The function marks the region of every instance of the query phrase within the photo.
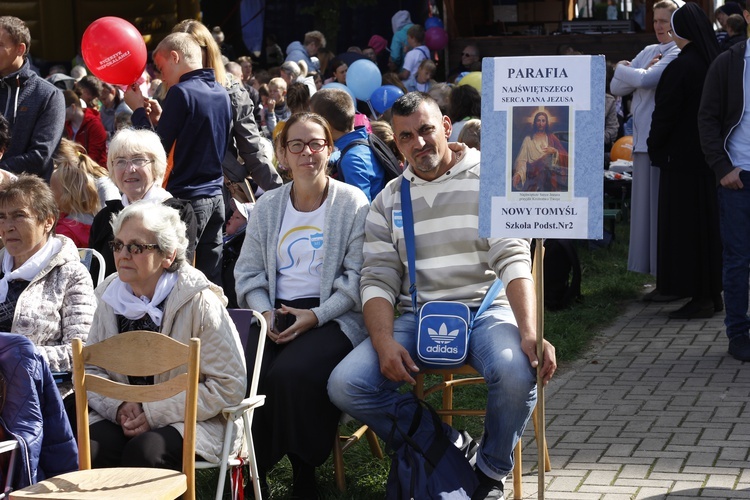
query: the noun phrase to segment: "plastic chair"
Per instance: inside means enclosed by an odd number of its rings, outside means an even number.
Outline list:
[[[451,369],[422,369],[416,377],[415,393],[418,398],[422,399],[437,391],[442,391],[442,408],[436,410],[444,422],[452,426],[452,416],[484,416],[487,408],[477,409],[459,409],[453,408],[453,391],[455,387],[476,384],[485,384],[484,378],[468,364],[459,368]],[[522,499],[522,443],[520,437],[514,451],[513,485],[514,499],[518,500]],[[425,389],[425,375],[438,375],[442,377],[441,381]],[[548,450],[545,441],[545,471],[549,472],[551,468]],[[537,422],[537,412],[535,407],[532,414],[535,434],[538,439],[536,420]],[[454,379],[454,375],[472,375],[470,377]]]
[[[17,454],[20,446],[17,440],[11,439],[0,442],[0,454],[10,453],[7,470],[1,472],[4,476],[3,486],[3,490],[0,494],[0,499],[7,499],[12,490],[13,481],[15,474]]]
[[[342,435],[338,430],[334,440],[333,452],[334,475],[337,488],[342,492],[346,492],[345,469],[343,458],[343,453],[350,447],[361,439],[363,435],[367,438],[368,443],[373,456],[382,460],[384,456],[376,435],[367,425],[363,425],[350,435]],[[340,421],[339,428],[346,418],[352,418],[345,414]]]
[[[240,467],[245,463],[242,454],[246,453],[246,459],[251,473],[255,498],[261,499],[259,476],[251,430],[253,415],[255,409],[263,405],[265,401],[265,395],[258,395],[257,391],[264,347],[267,334],[267,325],[264,317],[256,311],[244,309],[229,309],[228,311],[237,328],[244,351],[246,351],[247,343],[253,319],[257,320],[260,327],[259,340],[255,355],[255,362],[250,385],[249,395],[238,405],[226,408],[221,412],[226,420],[224,440],[221,458],[221,462],[217,464],[198,460],[195,465],[196,469],[220,468],[216,492],[216,500],[221,500],[223,496],[227,470],[231,467]],[[238,419],[242,419],[244,432],[243,449],[237,453],[232,450],[232,435],[233,423]],[[239,491],[244,485],[234,483],[234,475],[231,481],[232,498],[236,498]]]
[[[98,286],[105,278],[105,266],[106,266],[104,258],[102,254],[96,250],[91,248],[78,248],[79,256],[82,264],[91,272],[92,262],[96,260],[98,267],[97,275],[94,283],[94,287]]]
[[[195,442],[200,351],[200,339],[192,338],[188,346],[157,332],[133,331],[114,336],[101,342],[83,347],[81,339],[73,339],[72,345],[79,451],[79,471],[59,475],[10,494],[10,499],[35,499],[39,500],[73,498],[80,500],[108,498],[108,500],[140,498],[159,499],[173,499],[184,494],[183,499],[195,500]],[[171,397],[182,392],[186,392],[185,404],[182,472],[156,468],[113,468],[91,469],[88,405],[87,391],[124,401],[152,402]],[[84,364],[93,365],[128,376],[154,376],[187,364],[186,372],[165,382],[152,385],[131,385],[118,383],[103,377],[85,373]]]

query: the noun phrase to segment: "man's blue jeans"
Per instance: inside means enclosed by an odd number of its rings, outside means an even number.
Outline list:
[[[750,319],[748,315],[748,301],[750,270],[750,172],[744,171],[740,173],[740,178],[744,186],[741,190],[734,190],[718,187],[718,193],[721,237],[723,246],[723,283],[726,314],[725,320],[726,332],[729,339],[742,335],[747,335],[750,330]]]
[[[520,337],[510,308],[493,306],[475,320],[470,339],[468,363],[484,377],[488,386],[487,408],[484,433],[477,457],[477,466],[490,477],[500,479],[509,473],[513,466],[513,450],[529,419],[536,402],[536,373],[520,346]],[[366,424],[385,440],[391,429],[391,421],[386,417],[400,394],[396,391],[403,383],[390,381],[381,374],[378,357],[369,338],[354,349],[334,370],[329,379],[328,390],[331,401],[343,411]],[[394,321],[394,338],[407,349],[414,361],[418,363],[416,352],[416,323],[414,314],[405,313]]]
[[[222,286],[221,278],[223,242],[222,236],[225,214],[223,195],[219,195],[194,199],[190,201],[195,214],[197,227],[197,244],[195,254],[195,267],[204,273],[208,279],[217,285]]]

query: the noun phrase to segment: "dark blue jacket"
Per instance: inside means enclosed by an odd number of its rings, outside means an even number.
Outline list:
[[[30,341],[25,336],[0,332],[0,370],[5,379],[6,388],[5,401],[0,414],[0,424],[8,435],[16,439],[20,445],[20,464],[15,479],[14,489],[22,488],[53,476],[78,469],[78,457],[77,446],[59,393],[47,364]]]
[[[183,74],[179,83],[170,88],[162,105],[163,110],[156,130],[168,155],[174,145],[173,166],[166,188],[174,197],[189,200],[222,194],[223,178],[222,162],[226,153],[232,118],[229,96],[223,86],[216,82],[213,69],[199,69]],[[133,124],[140,128],[150,128],[150,123],[144,109],[140,108],[135,110],[131,118]]]

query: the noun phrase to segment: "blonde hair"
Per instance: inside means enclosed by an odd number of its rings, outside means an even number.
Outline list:
[[[205,25],[198,21],[193,19],[185,19],[176,25],[171,32],[176,33],[178,32],[190,34],[195,40],[201,48],[203,52],[203,67],[213,69],[215,74],[215,80],[227,88],[229,85],[226,70],[222,62],[220,49],[212,34]]]
[[[95,215],[101,209],[100,200],[95,179],[107,174],[101,174],[102,168],[91,159],[78,144],[63,138],[55,162],[55,169],[52,174],[60,182],[60,192],[55,195],[59,210],[69,214],[86,214]]]
[[[287,90],[287,86],[286,82],[283,78],[277,77],[271,79],[268,84],[269,90],[270,90],[274,87],[277,89],[282,89],[285,91]]]
[[[457,142],[463,143],[469,147],[479,150],[481,149],[481,119],[469,119],[464,125],[458,136]]]
[[[158,54],[167,53],[174,51],[180,54],[185,62],[190,65],[202,64],[202,59],[201,48],[195,37],[188,33],[174,32],[165,37],[157,46],[153,53],[154,55]]]

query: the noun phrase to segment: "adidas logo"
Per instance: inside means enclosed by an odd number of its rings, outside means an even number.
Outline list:
[[[443,345],[444,344],[449,344],[455,340],[459,332],[458,328],[449,332],[446,323],[442,323],[438,332],[431,328],[428,328],[428,335],[435,343]]]

